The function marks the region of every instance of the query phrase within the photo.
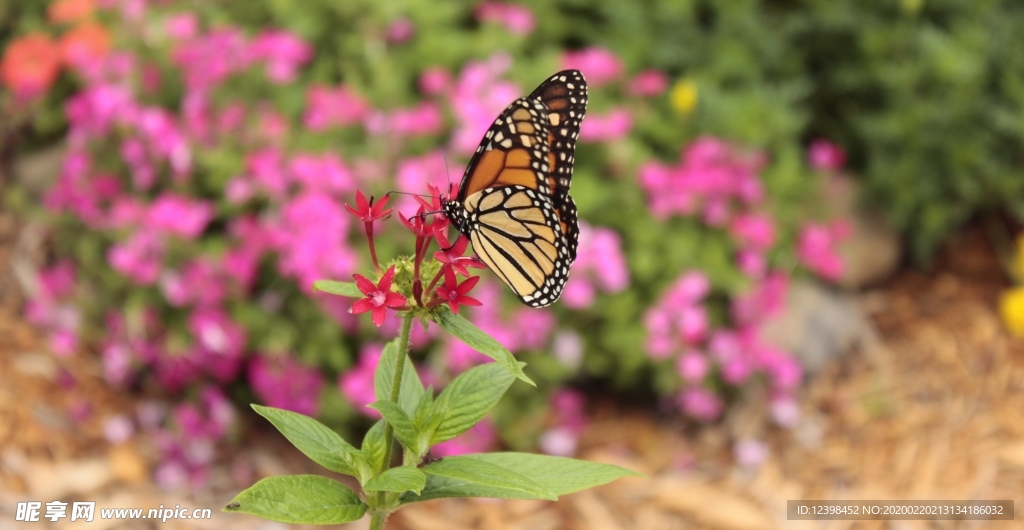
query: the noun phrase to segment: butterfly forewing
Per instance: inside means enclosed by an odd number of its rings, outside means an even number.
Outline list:
[[[541,101],[548,110],[549,140],[549,157],[551,169],[549,180],[552,191],[552,199],[558,211],[572,259],[575,260],[579,234],[575,206],[568,194],[573,170],[575,148],[588,100],[587,84],[581,72],[577,70],[566,70],[554,74],[531,93],[529,97]]]

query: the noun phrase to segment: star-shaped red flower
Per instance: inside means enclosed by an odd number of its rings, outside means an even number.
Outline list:
[[[457,278],[452,268],[444,268],[445,285],[438,287],[436,292],[441,301],[448,304],[453,313],[459,314],[460,305],[475,306],[481,306],[482,304],[479,300],[466,296],[478,282],[481,277],[477,276],[468,278],[459,284]]]
[[[474,257],[463,255],[467,249],[470,240],[461,234],[459,238],[454,245],[449,244],[448,240],[445,234],[439,231],[434,234],[442,250],[434,252],[434,258],[443,264],[465,277],[470,277],[467,267],[479,268],[482,269],[487,266]]]
[[[357,190],[356,195],[356,209],[347,204],[344,205],[347,210],[364,222],[370,222],[383,218],[391,213],[393,209],[384,209],[390,199],[390,195],[386,195],[378,202],[374,205],[372,197],[369,202],[361,191]]]
[[[385,322],[387,308],[397,308],[406,304],[406,298],[399,293],[391,291],[395,270],[393,264],[384,274],[376,285],[367,278],[357,274],[352,275],[359,290],[367,297],[355,301],[349,310],[350,314],[359,314],[372,311],[372,319],[375,325],[379,327]]]

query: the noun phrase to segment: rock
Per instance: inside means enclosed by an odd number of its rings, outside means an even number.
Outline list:
[[[15,182],[23,186],[33,194],[41,194],[55,179],[60,170],[67,147],[63,144],[58,144],[18,157],[14,164],[13,171]]]
[[[808,373],[815,373],[832,360],[839,358],[863,342],[870,331],[870,324],[852,295],[833,291],[816,282],[808,280],[794,280],[790,285],[785,308],[781,314],[765,321],[760,330],[760,336],[767,342],[792,353],[799,360]]]
[[[830,215],[849,220],[852,228],[851,236],[838,245],[845,266],[844,273],[839,283],[847,289],[856,290],[882,282],[897,270],[902,258],[902,245],[899,233],[885,219],[882,213],[858,206],[856,202],[858,187],[856,180],[845,176],[834,176],[827,184],[824,194]]]

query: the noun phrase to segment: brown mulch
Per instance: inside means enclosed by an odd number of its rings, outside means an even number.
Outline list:
[[[772,528],[891,529],[1020,528],[1020,522],[948,521],[832,521],[825,523],[786,520],[786,499],[1009,499],[1024,508],[1024,341],[1008,337],[993,308],[1007,281],[983,238],[969,231],[945,251],[931,274],[905,270],[883,286],[858,296],[873,325],[860,349],[808,379],[802,394],[803,422],[795,430],[767,432],[771,455],[757,470],[745,470],[733,464],[728,425],[695,430],[666,418],[605,403],[594,408],[594,420],[581,442],[581,457],[619,464],[643,472],[648,477],[626,479],[552,503],[540,501],[446,500],[414,505],[393,516],[388,528],[409,530],[510,529],[647,530],[704,528],[730,530]],[[150,481],[154,455],[139,436],[119,447],[109,447],[100,432],[103,419],[131,409],[124,395],[103,387],[96,358],[83,355],[55,362],[38,333],[23,321],[10,267],[13,249],[22,231],[11,216],[0,214],[0,530],[12,527],[14,504],[20,500],[98,500],[98,505],[152,507],[159,504],[214,508],[213,520],[157,524],[135,521],[95,523],[88,528],[282,528],[253,518],[216,512],[240,487],[223,468],[215,472],[214,487],[204,492],[160,492]],[[258,428],[222,468],[241,458],[252,464],[256,476],[312,471],[274,435]],[[81,399],[93,404],[92,416],[80,423],[70,419],[69,410]],[[25,528],[64,528],[43,521]],[[365,519],[350,528],[367,528]]]

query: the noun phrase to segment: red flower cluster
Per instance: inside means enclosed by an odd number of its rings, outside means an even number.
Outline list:
[[[399,214],[400,221],[416,236],[414,260],[413,298],[417,306],[430,309],[446,303],[456,315],[462,306],[480,306],[481,302],[467,295],[478,283],[480,277],[469,277],[468,268],[487,268],[476,257],[464,256],[469,244],[468,239],[462,236],[452,245],[447,236],[449,221],[443,213],[439,189],[432,185],[427,187],[432,194],[429,202],[417,197],[420,206],[416,214],[408,218]],[[378,326],[383,324],[388,308],[399,310],[410,309],[406,297],[391,290],[396,268],[392,265],[375,285],[365,277],[355,273],[354,278],[359,289],[365,296],[354,303],[348,312],[356,314],[372,311],[374,324]],[[393,210],[384,208],[391,196],[387,195],[375,205],[372,198],[368,202],[361,191],[357,191],[355,208],[345,204],[346,209],[361,220],[364,224],[371,256],[376,270],[380,270],[375,250],[373,226],[373,221],[385,219]],[[420,278],[421,267],[431,245],[435,240],[442,249],[432,255],[443,266],[424,290]],[[457,278],[457,273],[468,278],[460,283]],[[432,222],[427,221],[428,215],[434,215]],[[437,285],[443,279],[443,285]]]

